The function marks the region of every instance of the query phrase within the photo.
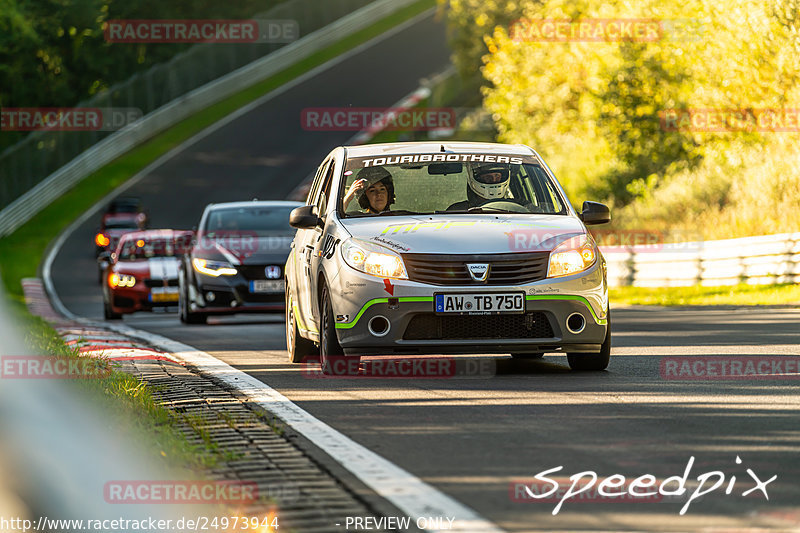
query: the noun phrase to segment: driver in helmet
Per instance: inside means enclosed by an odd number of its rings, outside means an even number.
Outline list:
[[[473,207],[477,207],[490,202],[510,200],[509,195],[510,171],[507,165],[492,163],[472,167],[473,171],[468,175],[467,200],[455,203],[448,207],[448,211],[466,210]]]
[[[394,186],[391,174],[382,166],[362,168],[357,174],[356,179],[350,187],[347,194],[343,199],[343,207],[345,211],[354,198],[358,198],[358,203],[365,212],[371,214],[378,214],[389,210],[395,199]]]

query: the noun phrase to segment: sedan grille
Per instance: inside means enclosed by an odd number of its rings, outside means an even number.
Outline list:
[[[414,254],[403,254],[402,257],[406,266],[409,280],[436,285],[511,285],[531,283],[545,279],[547,274],[549,252],[494,254],[474,255]],[[467,269],[467,263],[485,263],[491,266],[486,283],[473,280]]]
[[[263,280],[267,279],[265,270],[268,265],[237,265],[236,268],[243,277],[248,280]],[[283,269],[282,265],[275,265],[278,269],[278,276],[271,279],[281,279],[283,276]]]
[[[409,323],[403,336],[404,340],[431,340],[510,339],[549,339],[554,337],[553,329],[545,313],[541,312],[529,312],[524,314],[508,315],[459,315],[449,316],[437,315],[432,313],[415,315]]]

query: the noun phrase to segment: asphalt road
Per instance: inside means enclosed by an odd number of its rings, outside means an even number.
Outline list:
[[[665,379],[660,372],[661,359],[668,356],[770,355],[796,359],[800,354],[800,310],[615,308],[614,313],[614,347],[610,371],[592,374],[571,374],[563,356],[548,356],[542,361],[491,360],[496,375],[469,379],[320,379],[287,362],[282,316],[212,318],[208,326],[182,326],[175,315],[156,314],[127,317],[124,323],[184,342],[207,352],[271,385],[316,417],[465,504],[509,531],[551,530],[734,531],[750,528],[800,531],[800,466],[800,391],[795,380],[727,381],[681,381]],[[419,79],[440,70],[449,62],[443,27],[429,18],[329,70],[223,127],[152,172],[129,191],[148,205],[153,227],[193,227],[206,203],[253,198],[282,199],[311,172],[331,148],[348,140],[352,132],[303,132],[299,119],[302,108],[334,106],[389,106],[417,87]],[[693,503],[684,517],[678,514],[684,502],[606,501],[568,501],[557,516],[551,514],[556,503],[514,502],[508,487],[513,480],[531,480],[536,473],[563,465],[560,477],[591,470],[600,476],[652,474],[660,479],[683,474],[691,456],[696,457],[688,485],[701,473],[718,470],[738,480],[730,496],[721,488]],[[52,272],[56,290],[66,306],[77,315],[102,317],[91,243],[96,221],[90,221],[71,234],[56,258]],[[753,485],[748,467],[762,480],[779,475],[768,487],[769,501],[758,495],[740,496]]]

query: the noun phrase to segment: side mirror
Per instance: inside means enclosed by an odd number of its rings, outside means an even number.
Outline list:
[[[317,227],[321,221],[316,212],[316,207],[312,205],[305,205],[307,206],[298,207],[291,211],[289,218],[289,224],[293,227],[300,229],[311,229]]]
[[[585,201],[582,207],[582,211],[579,215],[579,218],[587,225],[591,225],[604,224],[610,222],[611,216],[609,208],[605,205],[597,202]]]
[[[101,261],[110,262],[111,252],[107,251],[103,251],[98,254],[97,259],[99,261]]]

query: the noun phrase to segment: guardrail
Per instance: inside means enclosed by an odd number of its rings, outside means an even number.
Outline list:
[[[142,119],[110,135],[86,148],[80,147],[79,155],[48,175],[42,176],[32,165],[43,166],[53,151],[51,147],[64,137],[53,137],[48,143],[32,135],[32,141],[41,153],[36,157],[26,157],[26,169],[18,163],[12,164],[1,160],[9,157],[9,149],[0,156],[0,197],[6,195],[15,198],[9,202],[0,202],[0,237],[11,233],[85,177],[146,140],[195,113],[275,74],[342,39],[413,3],[416,0],[377,0],[363,6],[365,0],[338,0],[335,4],[341,7],[363,5],[360,8],[309,34],[227,74],[181,95],[175,95],[171,101],[146,114]],[[111,96],[120,88],[111,88],[106,97],[108,101],[83,104],[83,107],[112,107]],[[78,132],[61,132],[61,136],[71,133],[69,144],[78,145]],[[271,10],[269,15],[276,18],[288,18],[283,12]],[[131,90],[145,85],[136,76]],[[297,0],[299,4],[308,5],[308,0]],[[171,74],[169,80],[178,79],[177,74]],[[207,65],[201,65],[197,68],[205,69]],[[325,5],[332,3],[326,0]]]
[[[711,286],[731,285],[740,283],[755,284],[800,283],[800,232],[721,240],[632,246],[624,250],[600,246],[608,264],[608,280],[610,286],[625,286],[658,287],[700,285]]]

